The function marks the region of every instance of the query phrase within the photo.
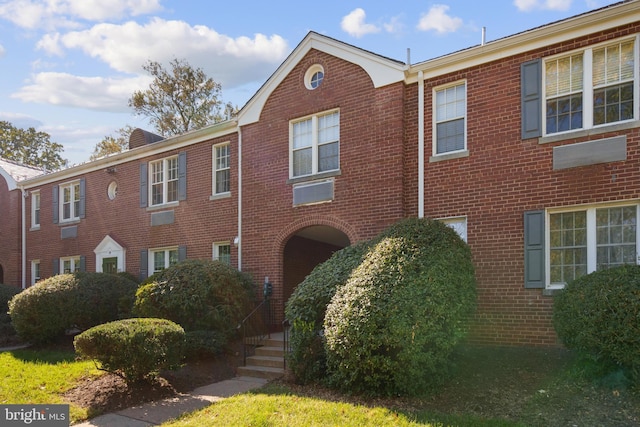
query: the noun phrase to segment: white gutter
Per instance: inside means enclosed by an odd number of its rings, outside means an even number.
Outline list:
[[[242,272],[242,133],[241,128],[239,125],[237,130],[238,134],[238,229],[236,239],[233,243],[237,243],[238,257],[238,270]]]
[[[21,187],[21,251],[21,285],[22,289],[26,289],[26,228],[26,199],[28,196],[28,192]]]
[[[424,74],[421,69],[418,73],[418,218],[424,218],[424,174],[425,164],[424,117]]]

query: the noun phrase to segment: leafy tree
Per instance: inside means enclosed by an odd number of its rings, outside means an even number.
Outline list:
[[[89,160],[95,160],[98,158],[128,150],[129,142],[129,138],[134,129],[131,125],[126,125],[125,127],[121,128],[117,131],[117,136],[109,135],[105,136],[103,140],[96,145],[92,154]]]
[[[237,109],[228,104],[224,106],[221,98],[221,85],[206,75],[202,69],[193,67],[184,60],[174,59],[170,62],[170,70],[165,69],[159,62],[149,61],[142,68],[155,78],[147,90],[141,91],[135,91],[127,104],[134,109],[136,115],[147,116],[160,134],[164,136],[178,135],[193,130],[201,128],[209,124],[219,122],[232,115]]]
[[[0,121],[0,157],[22,163],[22,164],[54,170],[59,169],[64,165],[65,161],[60,154],[63,150],[63,145],[50,141],[50,135],[44,132],[38,132],[32,127],[25,129],[17,128],[7,121]]]

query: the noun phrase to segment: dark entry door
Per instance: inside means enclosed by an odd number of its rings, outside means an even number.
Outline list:
[[[103,273],[117,273],[117,257],[112,257],[108,258],[103,258],[102,269]]]

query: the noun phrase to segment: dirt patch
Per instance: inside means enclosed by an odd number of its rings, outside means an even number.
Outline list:
[[[154,381],[128,386],[122,378],[114,374],[107,373],[98,377],[89,377],[81,379],[77,386],[64,394],[64,400],[87,409],[91,417],[104,413],[111,412],[151,401],[158,400],[187,392],[199,387],[234,377],[238,366],[242,362],[240,342],[230,345],[224,353],[215,357],[205,357],[188,361],[179,370],[163,371]]]

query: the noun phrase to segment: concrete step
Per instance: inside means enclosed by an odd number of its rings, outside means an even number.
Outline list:
[[[247,367],[267,367],[282,368],[284,365],[284,359],[281,357],[267,356],[256,355],[247,357],[246,364]]]
[[[270,379],[276,379],[282,377],[284,374],[284,370],[281,366],[280,368],[260,366],[242,366],[237,368],[237,375],[257,378]]]
[[[262,356],[268,356],[284,358],[284,351],[282,345],[278,346],[280,347],[266,346],[255,347],[255,355]]]

